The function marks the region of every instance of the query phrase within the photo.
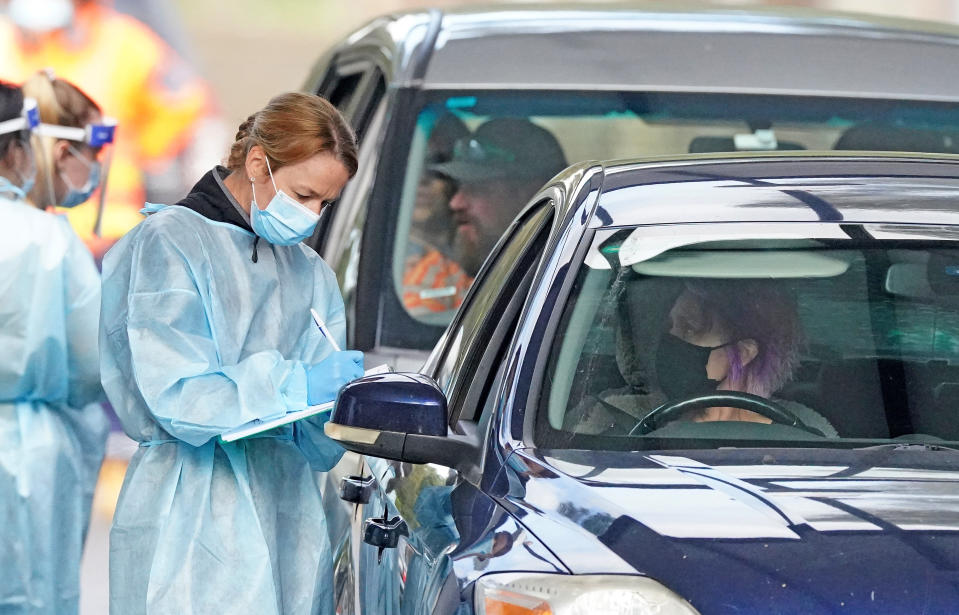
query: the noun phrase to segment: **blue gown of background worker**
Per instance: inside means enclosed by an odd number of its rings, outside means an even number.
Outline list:
[[[141,443],[127,473],[111,532],[111,613],[210,613],[235,610],[263,615],[332,613],[332,557],[323,508],[312,470],[329,470],[338,460],[343,450],[323,433],[324,418],[308,419],[233,443],[219,442],[217,435],[250,421],[304,408],[317,400],[315,376],[325,357],[338,355],[310,319],[311,307],[323,317],[341,348],[345,343],[344,307],[333,272],[313,251],[300,244],[274,245],[253,234],[249,218],[222,182],[230,171],[220,166],[207,174],[177,206],[160,208],[126,236],[105,257],[101,341],[103,383],[127,434]],[[337,379],[321,397],[332,399],[341,382]],[[363,374],[357,365],[344,381]]]
[[[97,349],[97,330],[101,283],[91,256],[64,218],[38,209],[25,200],[24,179],[31,172],[14,169],[15,182],[0,176],[0,370],[0,518],[4,521],[0,534],[0,613],[76,613],[78,609],[80,562],[98,470],[103,457],[108,424],[101,402]],[[16,93],[18,110],[23,103],[19,90],[0,83],[0,100]],[[17,146],[29,153],[25,135]],[[4,145],[3,158],[8,159],[9,148]]]

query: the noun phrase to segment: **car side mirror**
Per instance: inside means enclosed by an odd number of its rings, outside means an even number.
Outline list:
[[[432,463],[469,471],[475,470],[479,444],[468,437],[448,434],[447,398],[437,384],[427,376],[416,373],[388,373],[368,376],[350,382],[340,390],[330,419],[324,426],[326,435],[348,450],[363,454],[412,463]]]

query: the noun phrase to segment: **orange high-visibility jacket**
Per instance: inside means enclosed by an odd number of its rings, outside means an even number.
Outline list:
[[[78,5],[73,28],[36,36],[24,34],[8,20],[0,18],[0,79],[20,83],[38,70],[52,68],[55,74],[79,86],[102,107],[104,114],[119,121],[107,189],[107,208],[103,226],[104,241],[96,241],[92,234],[97,211],[96,199],[69,211],[70,222],[81,237],[98,255],[142,219],[138,213],[144,202],[144,171],[160,171],[192,140],[194,123],[209,112],[212,100],[208,87],[188,65],[161,39],[141,22],[94,2]]]

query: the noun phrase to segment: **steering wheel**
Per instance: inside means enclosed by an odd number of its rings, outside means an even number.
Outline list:
[[[791,412],[771,400],[751,394],[729,391],[722,391],[679,400],[669,401],[651,411],[630,430],[629,435],[645,435],[657,429],[660,425],[676,419],[687,412],[693,410],[712,407],[733,407],[751,411],[775,422],[800,429],[817,436],[824,435],[805,425]]]

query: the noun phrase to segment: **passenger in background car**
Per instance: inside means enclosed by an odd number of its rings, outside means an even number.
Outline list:
[[[536,191],[548,180],[567,166],[563,151],[554,136],[547,130],[525,119],[515,118],[497,118],[480,125],[471,137],[457,142],[452,160],[448,163],[434,166],[434,170],[453,179],[459,187],[450,202],[456,228],[454,244],[457,261],[471,277],[475,276],[483,262],[509,224]]]
[[[431,170],[453,180],[457,188],[449,203],[455,225],[453,256],[456,263],[468,275],[468,283],[455,290],[453,309],[461,303],[463,295],[485,259],[509,224],[533,195],[543,184],[567,165],[562,149],[553,134],[524,118],[497,118],[480,125],[474,133],[457,141],[450,161],[432,166]],[[424,260],[437,258],[432,252],[424,256]]]
[[[434,171],[431,167],[451,161],[455,143],[471,134],[465,123],[452,113],[445,113],[436,120],[429,135],[424,169],[420,177],[411,221],[410,238],[407,247],[403,280],[403,303],[406,310],[414,316],[457,309],[472,280],[453,259],[451,254],[454,235],[454,225],[449,203],[456,189],[455,183],[448,177]]]

